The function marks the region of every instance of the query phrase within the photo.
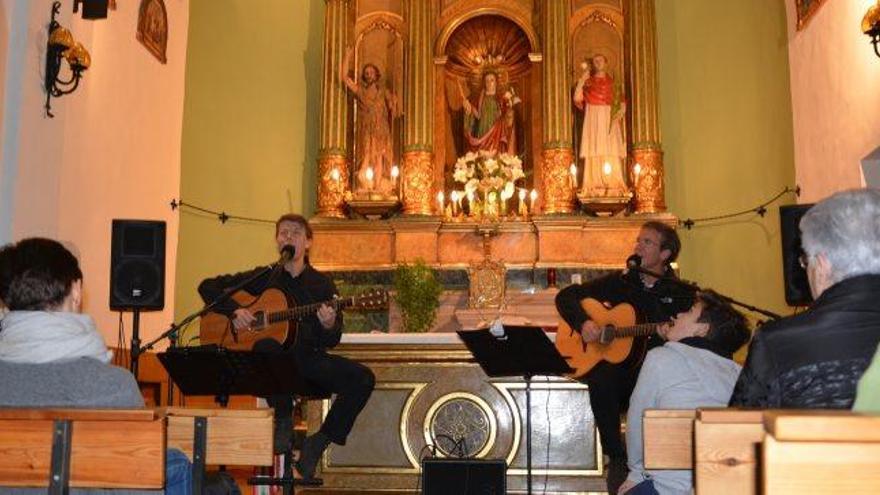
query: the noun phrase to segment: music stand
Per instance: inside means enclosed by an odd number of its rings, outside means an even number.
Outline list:
[[[522,376],[526,384],[526,419],[527,493],[532,494],[531,423],[531,380],[534,375],[561,375],[573,372],[541,327],[521,326],[503,326],[504,332],[502,336],[495,336],[487,329],[456,331],[485,373],[490,377]]]
[[[264,397],[281,394],[304,396],[327,395],[323,391],[308,382],[300,375],[296,361],[291,354],[280,352],[235,351],[214,345],[176,348],[158,354],[159,360],[182,392],[188,395],[213,395],[222,408],[227,406],[230,395],[250,395]],[[194,487],[201,484],[204,474],[204,459],[205,441],[194,441]],[[288,456],[282,477],[267,481],[268,484],[283,485],[285,494],[290,492],[295,482],[291,469],[290,457]],[[195,448],[201,442],[202,455],[196,455]],[[204,426],[195,434],[204,433]],[[201,493],[199,489],[193,493]]]

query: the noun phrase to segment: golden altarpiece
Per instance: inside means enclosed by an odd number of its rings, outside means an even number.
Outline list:
[[[439,269],[468,269],[472,280],[504,279],[504,271],[570,268],[610,269],[621,266],[645,218],[675,221],[665,210],[659,121],[654,0],[326,0],[318,164],[318,209],[310,258],[315,267],[329,271],[387,270],[418,258]],[[482,373],[452,332],[399,336],[393,344],[374,335],[349,335],[335,351],[366,363],[377,374],[377,389],[345,447],[331,447],[321,465],[327,488],[411,489],[416,486],[419,454],[426,445],[438,445],[441,454],[450,454],[444,435],[465,439],[471,456],[507,459],[509,490],[524,489],[524,383],[519,380],[491,380]],[[533,474],[550,492],[602,490],[602,460],[584,386],[557,377],[536,385],[533,400]],[[552,326],[552,293],[521,295],[508,293],[505,306],[486,318],[479,308],[458,315],[464,328],[502,313],[539,326]],[[528,317],[528,307],[545,309],[543,316]],[[313,414],[326,411],[327,403],[311,406]]]

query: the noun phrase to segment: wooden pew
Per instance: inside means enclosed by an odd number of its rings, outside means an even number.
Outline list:
[[[764,424],[767,434],[762,449],[763,472],[762,487],[764,492],[773,494],[880,493],[880,416],[859,415],[846,411],[772,411],[765,413]]]
[[[182,451],[192,460],[196,417],[203,417],[207,419],[207,443],[205,464],[217,465],[271,466],[273,462],[273,409],[226,409],[169,407],[156,409],[159,414],[167,417],[167,440],[169,448],[177,448]]]
[[[643,417],[643,430],[644,464],[646,469],[691,469],[693,465],[693,432],[696,410],[669,410],[645,409]]]
[[[164,485],[165,463],[165,421],[152,410],[2,408],[0,412],[0,486],[15,487],[49,487],[49,493],[62,493],[67,486],[81,488],[120,488],[161,489]]]
[[[694,480],[696,492],[708,494],[721,493],[733,493],[746,495],[758,493],[758,448],[764,436],[763,415],[765,411],[722,408],[697,409],[697,415],[694,425]]]

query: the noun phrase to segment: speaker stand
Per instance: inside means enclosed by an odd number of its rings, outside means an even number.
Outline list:
[[[130,355],[131,363],[130,369],[136,380],[138,379],[138,364],[140,352],[140,343],[141,343],[139,334],[140,318],[140,310],[136,308],[133,311],[133,320]]]

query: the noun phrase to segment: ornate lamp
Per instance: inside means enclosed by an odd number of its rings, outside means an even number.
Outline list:
[[[54,1],[52,7],[52,16],[49,28],[46,56],[45,87],[47,94],[45,107],[47,116],[52,117],[50,101],[52,96],[57,97],[71,93],[76,90],[83,73],[91,64],[89,52],[80,43],[75,41],[70,31],[63,27],[55,20],[55,16],[59,13],[61,5],[60,1]],[[69,66],[71,74],[69,79],[63,80],[59,77],[62,64],[62,59],[66,60]]]
[[[866,35],[870,37],[876,55],[880,58],[880,48],[878,48],[878,44],[880,44],[880,0],[878,0],[874,6],[870,7],[863,18],[861,25],[862,32]]]

